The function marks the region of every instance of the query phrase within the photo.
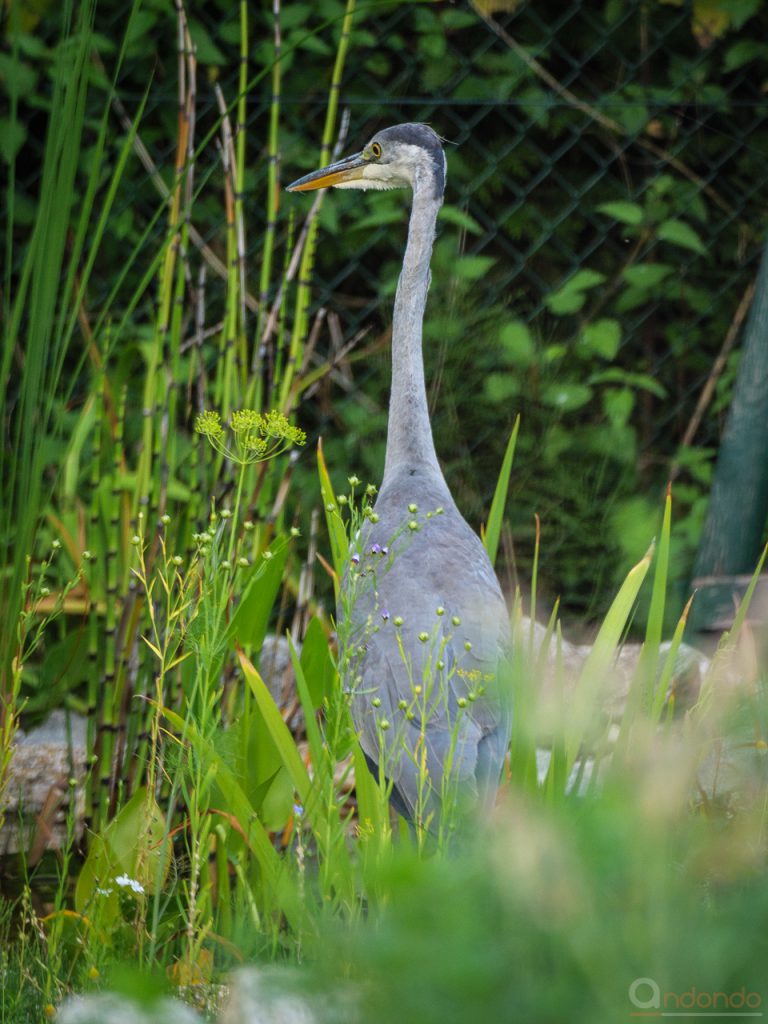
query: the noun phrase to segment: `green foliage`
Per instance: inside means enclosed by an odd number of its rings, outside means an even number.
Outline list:
[[[93,837],[87,858],[78,875],[74,901],[77,912],[95,924],[104,936],[108,937],[121,915],[121,887],[129,898],[160,892],[166,882],[170,864],[170,851],[165,817],[153,797],[143,788],[137,791],[101,833]],[[144,902],[136,899],[133,910]]]
[[[371,1001],[367,1017],[390,1016],[393,977],[403,1019],[475,1019],[477,1011],[542,1021],[623,1013],[630,971],[683,971],[682,951],[704,945],[722,983],[738,983],[732,933],[749,930],[764,887],[764,809],[700,784],[701,753],[721,741],[759,760],[765,747],[764,681],[757,678],[721,719],[711,708],[735,633],[720,653],[703,704],[678,732],[667,696],[686,620],[676,590],[698,536],[717,434],[709,423],[698,447],[676,454],[677,434],[649,443],[654,417],[680,390],[695,392],[731,316],[712,288],[728,260],[730,291],[742,282],[756,234],[681,169],[717,166],[725,195],[733,181],[757,181],[763,130],[755,129],[752,150],[728,155],[721,128],[745,116],[727,76],[760,69],[765,53],[738,30],[763,12],[744,2],[718,23],[715,49],[701,48],[686,15],[653,9],[671,44],[647,53],[653,89],[624,74],[637,63],[638,13],[607,4],[602,14],[611,44],[590,58],[599,112],[620,122],[621,165],[595,177],[594,149],[574,150],[567,184],[540,172],[583,131],[583,112],[553,98],[526,55],[563,74],[549,31],[555,0],[509,12],[519,51],[493,36],[475,12],[442,5],[356,6],[336,0],[282,5],[279,62],[269,7],[216,3],[180,16],[184,52],[173,67],[173,6],[96,4],[7,7],[0,72],[7,113],[0,120],[0,157],[7,167],[0,406],[0,649],[3,653],[0,803],[17,722],[61,705],[88,715],[86,799],[89,830],[78,858],[72,820],[50,909],[35,913],[26,881],[16,920],[0,915],[2,1018],[39,1021],[68,990],[94,988],[121,957],[179,987],[205,986],[244,957],[323,964],[329,950]],[[415,90],[450,97],[455,121],[422,105],[407,111],[456,136],[472,123],[472,142],[449,150],[450,173],[425,334],[431,379],[442,379],[435,432],[458,503],[477,520],[487,515],[486,548],[497,556],[508,497],[520,577],[533,579],[532,604],[560,589],[571,612],[604,618],[592,655],[548,739],[554,754],[545,780],[537,772],[538,691],[560,629],[554,612],[541,644],[515,611],[516,730],[500,825],[445,859],[392,827],[385,779],[371,776],[354,735],[323,590],[312,592],[315,551],[338,583],[376,488],[331,482],[352,464],[365,480],[380,476],[387,389],[387,303],[397,283],[407,209],[401,196],[336,196],[309,217],[278,190],[282,176],[323,163],[338,137],[337,103],[356,96],[345,150],[393,115],[392,100]],[[633,619],[647,641],[614,749],[609,724],[596,708],[619,642]],[[285,707],[267,674],[265,634],[287,631],[296,695]],[[586,751],[615,755],[603,789],[577,796]],[[681,470],[679,515],[650,498],[673,453]],[[692,104],[709,112],[715,130],[675,137]],[[575,21],[571,40],[581,54],[594,48],[593,22]],[[326,437],[314,465],[288,444],[303,445],[305,432]],[[643,134],[675,149],[675,160],[631,148]],[[658,533],[652,592],[640,590],[652,533]],[[733,359],[715,392],[718,416],[728,405]],[[322,500],[328,535],[318,534],[311,512]],[[340,240],[355,259],[340,269]],[[606,962],[619,981],[605,993]],[[676,622],[670,650],[659,642]]]

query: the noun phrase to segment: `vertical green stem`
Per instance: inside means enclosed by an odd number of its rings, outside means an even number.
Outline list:
[[[280,22],[280,0],[273,0],[274,46],[274,61],[272,69],[272,89],[269,126],[266,205],[266,227],[262,249],[262,260],[259,289],[259,311],[254,348],[252,384],[254,391],[252,404],[259,409],[263,398],[263,361],[265,353],[261,351],[262,338],[266,322],[276,229],[278,202],[278,137],[280,109],[282,44]]]
[[[309,308],[311,293],[311,277],[317,237],[318,221],[316,217],[310,227],[299,270],[294,322],[288,358],[282,379],[279,406],[287,415],[290,411],[291,393],[296,368],[300,365],[303,347],[308,331]],[[347,0],[340,39],[336,54],[320,154],[320,165],[327,163],[330,155],[337,114],[339,93],[356,3],[356,0]]]

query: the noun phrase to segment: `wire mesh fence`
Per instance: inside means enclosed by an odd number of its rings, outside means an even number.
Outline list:
[[[524,417],[513,488],[512,545],[523,578],[532,556],[534,511],[543,518],[543,576],[583,614],[628,554],[651,535],[659,488],[672,472],[679,473],[684,557],[691,558],[738,351],[738,332],[747,310],[768,202],[768,45],[761,42],[768,18],[759,1],[705,6],[652,0],[505,2],[475,5],[388,3],[359,6],[339,98],[350,119],[345,149],[358,149],[374,129],[403,120],[428,121],[447,141],[449,172],[446,208],[436,249],[425,343],[437,446],[462,505],[476,522],[487,506],[503,446],[516,413]],[[331,437],[331,459],[375,477],[382,461],[387,393],[387,329],[408,212],[401,196],[377,193],[372,201],[341,192],[323,205],[312,302],[331,314],[317,346],[318,359],[334,356],[334,372],[319,388],[306,425]],[[283,184],[314,166],[342,8],[330,0],[322,4],[284,3],[279,9],[283,46],[281,177]],[[120,97],[129,114],[138,108],[153,60],[156,64],[140,135],[162,177],[171,181],[176,117],[172,11],[150,7],[135,32]],[[198,88],[198,138],[217,122],[214,80],[230,102],[237,96],[238,13],[230,4],[188,4],[201,70]],[[252,151],[248,203],[249,247],[257,252],[265,226],[266,126],[271,98],[268,75],[257,75],[272,59],[273,5],[251,5],[252,64],[256,79],[249,95],[247,134]],[[115,244],[145,229],[158,203],[154,188],[140,165],[111,229]],[[222,245],[223,214],[213,202],[196,210],[198,231],[215,248]],[[284,237],[299,209],[294,196],[281,199],[280,228]],[[206,174],[218,175],[218,154],[213,146],[201,158]],[[105,4],[104,34],[119,28],[119,14]],[[29,160],[25,185],[34,194],[34,160]]]
[[[646,542],[653,530],[637,504],[639,491],[655,497],[670,473],[685,465],[678,489],[686,515],[680,533],[693,546],[732,380],[738,332],[749,303],[768,197],[763,51],[749,39],[727,32],[723,23],[701,23],[688,5],[634,4],[517,4],[499,15],[399,7],[377,17],[370,28],[377,39],[420,39],[418,65],[405,45],[384,74],[352,59],[341,94],[352,112],[355,148],[370,127],[409,118],[431,122],[450,142],[448,203],[468,216],[465,228],[442,241],[433,293],[427,359],[443,389],[433,412],[443,453],[465,503],[479,518],[499,456],[503,428],[522,410],[524,441],[516,468],[514,534],[530,557],[534,510],[544,519],[544,565],[577,605],[588,609],[595,586],[594,565],[611,561],[617,550]],[[396,265],[403,235],[391,223],[368,225],[364,239],[350,227],[359,206],[338,216],[355,250],[350,260],[340,242],[334,247],[331,277],[319,279],[318,300],[340,311],[347,335],[380,316],[381,270]],[[463,349],[459,359],[444,350],[451,344]],[[370,364],[355,377],[363,389]],[[458,285],[451,294],[440,273]]]

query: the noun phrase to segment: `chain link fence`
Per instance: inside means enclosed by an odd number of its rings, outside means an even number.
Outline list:
[[[386,99],[382,100],[382,76],[353,54],[341,94],[352,113],[352,149],[374,128],[403,119],[427,120],[450,141],[448,203],[469,217],[465,231],[448,221],[438,251],[426,339],[438,445],[465,508],[481,519],[512,418],[521,411],[523,439],[516,464],[512,520],[522,578],[527,579],[534,537],[533,512],[543,517],[543,568],[553,594],[564,590],[575,607],[589,615],[596,589],[607,595],[617,565],[622,573],[653,535],[663,484],[677,475],[679,550],[689,560],[695,545],[737,359],[739,331],[749,304],[768,201],[766,54],[754,33],[766,14],[758,12],[748,37],[732,22],[698,23],[689,6],[652,3],[578,4],[517,3],[505,14],[439,13],[406,6],[378,16],[370,27],[376,39],[427,39],[417,66],[404,46],[386,73]],[[340,311],[346,338],[367,324],[387,322],[380,298],[382,275],[396,267],[404,238],[399,221],[369,228],[363,239],[352,227],[361,214],[359,200],[344,207],[328,276],[319,275],[318,301]],[[356,387],[385,398],[386,364],[372,382],[370,361],[353,371]],[[372,419],[368,415],[351,418],[356,433]],[[374,419],[369,440],[383,427]]]
[[[476,523],[487,509],[506,438],[517,413],[523,418],[515,470],[508,560],[525,580],[533,553],[533,512],[543,519],[542,572],[551,594],[562,592],[580,616],[599,610],[594,601],[651,535],[663,482],[678,473],[682,560],[692,558],[731,384],[768,206],[768,44],[768,14],[759,1],[707,6],[652,0],[506,2],[360,5],[340,92],[341,107],[350,113],[345,150],[359,149],[373,130],[404,120],[428,121],[447,141],[449,169],[446,209],[435,253],[425,345],[437,446],[460,504]],[[313,298],[330,316],[316,353],[335,367],[304,414],[309,428],[329,439],[331,462],[376,478],[382,463],[388,382],[387,331],[408,213],[402,195],[334,193],[323,203]],[[286,183],[315,165],[342,8],[332,0],[321,4],[283,3],[282,181]],[[157,63],[140,134],[162,176],[171,180],[176,119],[173,12],[149,9],[129,58],[120,96],[129,114],[139,107],[151,60]],[[216,123],[215,79],[229,102],[237,95],[238,12],[232,5],[188,4],[199,57],[198,139]],[[263,235],[266,127],[271,93],[266,75],[249,94],[249,246],[256,255]],[[112,229],[116,245],[142,230],[157,207],[157,196],[139,166]],[[253,68],[271,57],[272,5],[251,5]],[[223,213],[214,202],[198,208],[196,227],[214,248],[222,249]],[[300,197],[281,198],[280,232],[301,214]],[[218,172],[213,145],[201,158],[202,174]],[[120,27],[107,6],[106,35]],[[25,184],[34,192],[33,160]]]

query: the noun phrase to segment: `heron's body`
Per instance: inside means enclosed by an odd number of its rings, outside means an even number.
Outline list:
[[[353,716],[366,759],[391,781],[393,802],[411,821],[434,828],[446,801],[474,798],[489,804],[495,794],[509,737],[509,705],[499,671],[509,643],[509,617],[497,579],[482,543],[458,512],[438,464],[429,420],[422,355],[422,326],[430,276],[429,265],[445,180],[445,160],[438,136],[426,125],[399,125],[376,134],[362,153],[307,176],[290,187],[301,190],[329,185],[364,188],[412,187],[413,201],[407,244],[394,307],[392,339],[392,380],[384,477],[372,515],[361,531],[345,579],[339,611],[340,635],[345,643],[344,682],[351,694]]]

